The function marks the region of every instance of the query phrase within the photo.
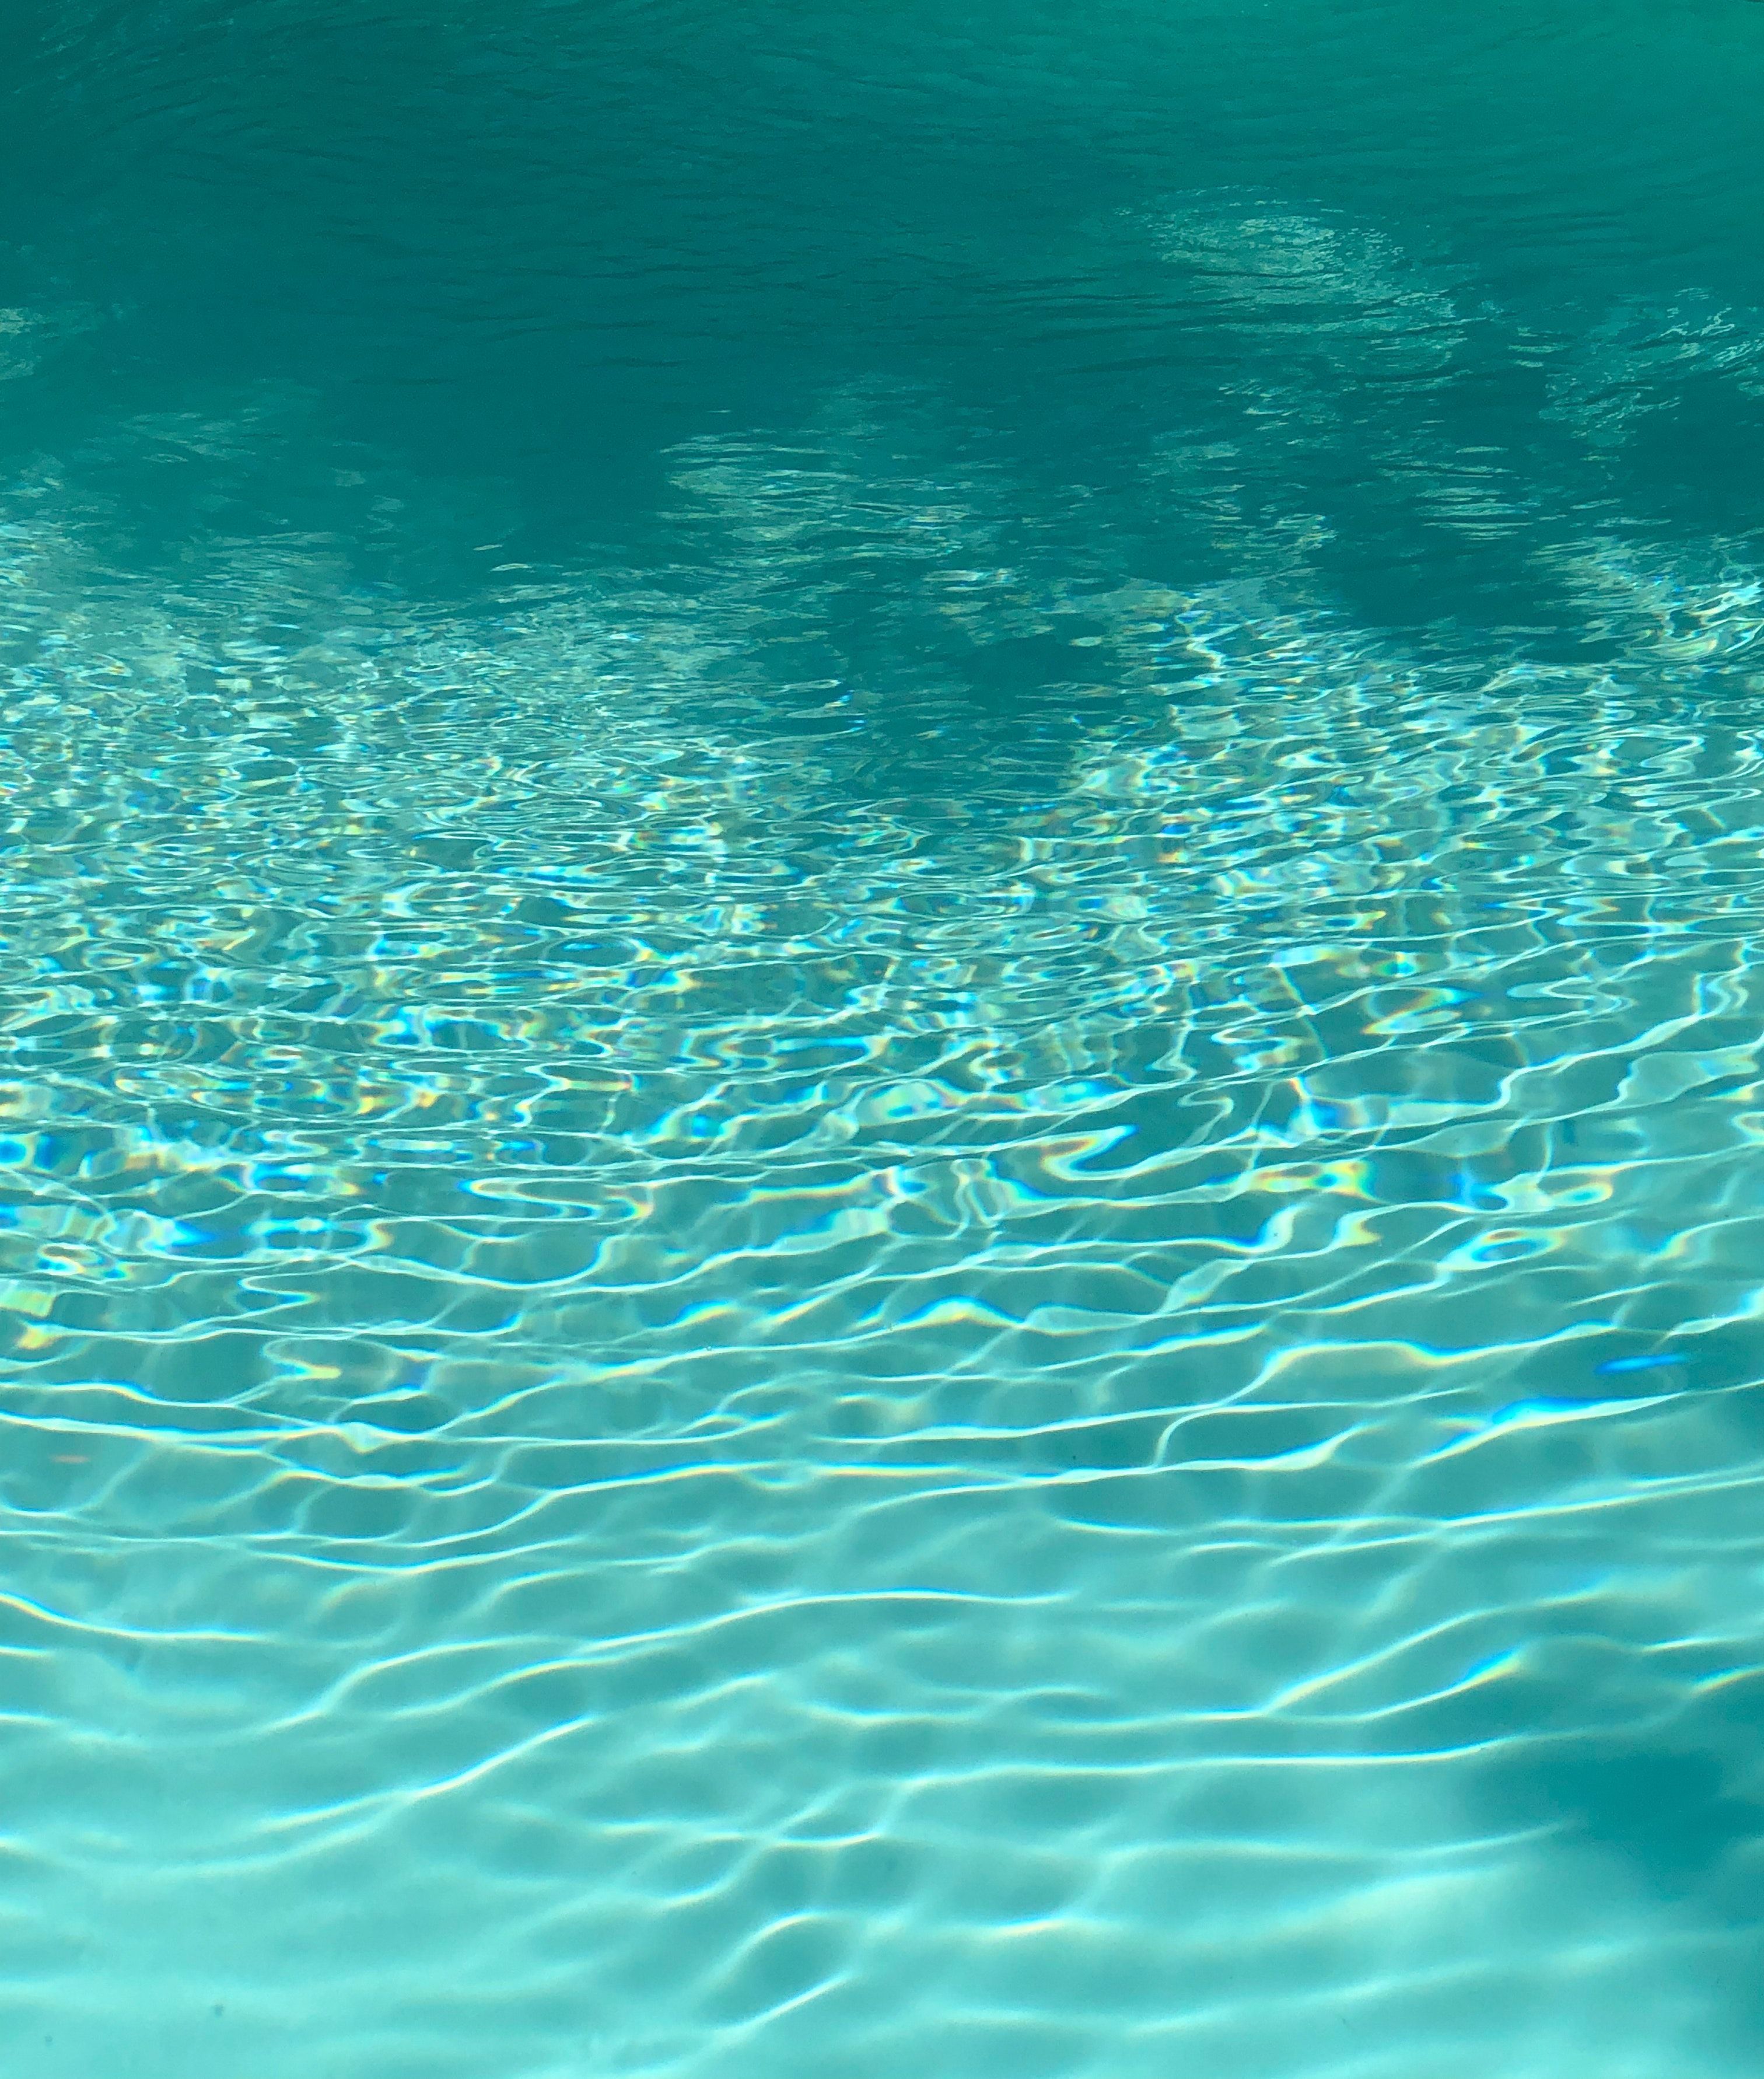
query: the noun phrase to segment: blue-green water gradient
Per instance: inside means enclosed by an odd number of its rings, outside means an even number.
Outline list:
[[[1764,9],[1740,0],[1424,8],[1409,0],[704,6],[698,0],[33,1],[0,10],[0,2054],[7,2079],[1749,2079],[1764,2048]]]

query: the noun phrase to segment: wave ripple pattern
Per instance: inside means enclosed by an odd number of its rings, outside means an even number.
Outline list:
[[[1580,530],[1534,541],[1536,483],[1413,401],[1522,333],[1383,235],[1298,202],[1208,190],[1099,228],[1235,340],[1229,425],[1147,435],[1134,495],[1202,513],[1237,574],[1198,583],[1058,513],[956,407],[887,385],[830,390],[793,437],[708,433],[667,457],[674,561],[508,575],[493,610],[437,606],[359,583],[320,545],[217,548],[168,585],[96,567],[91,516],[52,469],[13,484],[0,528],[0,2008],[20,2074],[884,2079],[892,2073],[1230,2079],[1696,2078],[1751,2069],[1764,2039],[1764,575],[1741,540],[1647,538],[1589,499]],[[1409,483],[1440,535],[1532,554],[1585,638],[1578,652],[1472,623],[1409,637],[1347,610],[1329,586],[1327,516],[1257,504],[1257,470],[1344,450]],[[1611,469],[1682,374],[1757,394],[1759,320],[1695,301],[1620,311],[1545,358],[1536,469]],[[261,431],[195,418],[132,422],[116,445],[223,455]],[[947,692],[1030,655],[1049,697],[998,722]],[[23,313],[19,339],[84,335]]]

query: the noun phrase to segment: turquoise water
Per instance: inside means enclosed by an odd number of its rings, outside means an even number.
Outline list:
[[[0,2059],[9,2079],[1738,2079],[1764,2055],[1764,10],[1734,0],[1440,10],[1407,0],[792,4],[70,0],[0,21]]]

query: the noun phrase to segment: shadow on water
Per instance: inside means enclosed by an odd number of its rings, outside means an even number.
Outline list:
[[[1525,1738],[1482,1770],[1474,1800],[1479,1818],[1494,1829],[1540,1830],[1548,1844],[1540,1852],[1586,1859],[1588,1890],[1637,1885],[1660,1910],[1662,1934],[1691,1931],[1699,1957],[1698,1996],[1706,2006],[1712,2034],[1754,2067],[1764,2048],[1764,1792],[1758,1785],[1754,1747],[1764,1721],[1764,1684],[1755,1675],[1696,1700],[1672,1730],[1652,1738],[1620,1733]]]
[[[1461,264],[1419,200],[1390,236],[1356,230],[1356,191],[1389,171],[1355,151],[1240,142],[1285,72],[1243,75],[1239,10],[1202,8],[1173,48],[1139,8],[1108,8],[1075,40],[1067,10],[1001,11],[984,46],[928,19],[868,29],[863,48],[788,10],[741,26],[686,5],[596,10],[382,9],[367,19],[286,0],[229,8],[169,0],[153,8],[15,11],[1,59],[0,306],[19,314],[0,463],[10,474],[48,456],[103,567],[186,572],[244,541],[322,544],[351,585],[497,611],[499,558],[569,581],[610,564],[796,592],[796,625],[756,626],[722,675],[775,683],[775,726],[844,762],[876,795],[955,803],[980,769],[991,793],[1034,800],[1055,785],[1087,734],[1132,734],[1152,711],[1054,590],[1130,582],[1181,588],[1270,576],[1372,632],[1453,628],[1473,647],[1586,659],[1588,634],[1549,555],[1563,534],[1678,517],[1694,477],[1706,530],[1745,525],[1758,411],[1723,377],[1613,362],[1582,383],[1595,400],[1655,379],[1680,396],[1624,444],[1596,449],[1547,412],[1587,310],[1515,312]],[[742,571],[699,523],[681,524],[669,478],[683,449],[742,429],[804,468],[825,468],[814,415],[852,387],[951,400],[943,434],[884,425],[784,557],[759,550]],[[1026,599],[961,618],[923,584],[924,538],[945,563],[1018,571]],[[1448,85],[1432,85],[1440,166],[1482,151]],[[1595,245],[1577,281],[1591,311],[1618,298],[1628,261]],[[1334,10],[1303,7],[1282,33],[1332,65]],[[1396,55],[1363,94],[1413,98],[1418,84]],[[968,521],[926,532],[919,512],[968,499]],[[914,450],[910,485],[885,482],[894,445]]]

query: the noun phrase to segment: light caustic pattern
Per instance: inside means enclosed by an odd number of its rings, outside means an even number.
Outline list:
[[[1035,2073],[1672,2076],[1745,2070],[1759,2044],[1764,1788],[1758,1781],[1761,995],[1764,592],[1738,555],[1590,533],[1550,551],[1603,661],[1538,661],[1473,638],[1408,648],[1330,610],[1297,523],[1224,587],[1121,568],[980,462],[926,459],[926,405],[846,397],[791,446],[710,440],[674,458],[694,559],[643,575],[520,579],[496,614],[445,616],[346,588],[316,550],[215,558],[178,588],[99,578],[49,479],[15,496],[5,553],[4,1772],[0,1805],[8,2037],[41,2074]],[[1231,311],[1314,316],[1346,364],[1403,352],[1422,382],[1462,343],[1449,287],[1417,285],[1375,236],[1269,207],[1211,198],[1156,220],[1145,242]],[[1064,644],[1073,733],[1054,770],[1011,736],[980,761],[909,663],[914,635],[945,645]],[[1549,406],[1605,452],[1673,346],[1749,381],[1729,322],[1622,319],[1553,374]],[[1169,437],[1145,465],[1235,526],[1219,446]],[[897,689],[810,669],[858,592]],[[1263,417],[1331,437],[1320,399],[1286,387]],[[1473,533],[1506,508],[1499,484],[1438,509]]]

